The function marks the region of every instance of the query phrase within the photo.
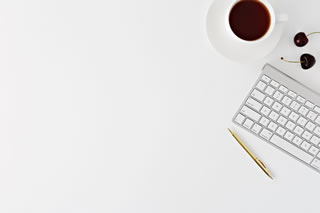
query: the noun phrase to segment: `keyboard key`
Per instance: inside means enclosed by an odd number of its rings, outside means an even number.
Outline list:
[[[300,136],[303,132],[305,130],[299,126],[296,126],[294,130],[294,134],[295,133]]]
[[[320,116],[318,116],[315,121],[317,124],[320,124]]]
[[[283,136],[286,131],[285,129],[279,126],[277,130],[276,129],[276,133],[277,133],[281,136]]]
[[[265,88],[265,93],[269,95],[270,96],[272,96],[275,90],[275,89],[269,86],[267,86],[266,90]]]
[[[267,76],[265,75],[264,75],[260,78],[267,83],[269,83],[271,79]]]
[[[284,150],[288,152],[294,156],[309,164],[310,164],[313,158],[312,155],[309,154],[303,151],[299,148],[295,146],[294,145],[289,143],[285,140],[276,135],[273,135],[270,140],[270,142],[276,145]],[[320,166],[319,167],[320,169]]]
[[[315,134],[319,136],[320,136],[320,127],[318,126],[317,126],[314,131]]]
[[[283,95],[283,94],[278,91],[276,91],[273,96],[273,97],[279,101],[282,99]]]
[[[289,90],[285,87],[281,85],[279,88],[279,90],[283,92],[283,93],[287,93],[288,91]]]
[[[279,115],[279,114],[273,111],[272,111],[269,116],[269,118],[275,121],[278,119]]]
[[[292,141],[292,142],[298,146],[300,146],[300,144],[301,144],[303,140],[297,136],[296,135]]]
[[[259,91],[255,89],[254,89],[252,93],[251,92],[251,96],[258,100],[259,101],[263,101],[265,97],[265,95]]]
[[[297,99],[297,101],[303,104],[305,103],[305,99],[303,97],[299,96],[295,99]]]
[[[310,153],[314,156],[316,156],[319,151],[319,149],[313,146],[311,146],[310,150],[309,148],[309,153]]]
[[[269,140],[272,135],[272,132],[266,129],[263,129],[260,134],[260,136],[266,139],[267,140]]]
[[[290,132],[288,130],[284,136],[284,138],[288,140],[289,141],[290,141],[294,138],[294,134],[293,134]]]
[[[298,118],[299,116],[297,113],[293,112],[291,112],[289,116],[289,120],[290,119],[295,122]]]
[[[307,127],[305,128],[312,132],[315,127],[315,124],[309,121],[306,125],[305,127]]]
[[[263,116],[259,122],[261,124],[266,127],[270,121],[270,120],[264,117]]]
[[[269,129],[273,131],[275,131],[277,129],[278,125],[276,123],[272,122],[270,122],[270,124],[268,126]]]
[[[298,112],[304,116],[308,113],[309,110],[305,107],[303,106],[301,106]]]
[[[270,86],[271,85],[276,88],[280,87],[279,86],[279,83],[273,80],[270,82]]]
[[[313,109],[315,105],[312,103],[308,101],[307,101],[305,105],[310,108]]]
[[[255,100],[251,98],[248,98],[247,102],[246,100],[246,105],[251,107],[252,108],[257,111],[260,111],[261,107],[262,109],[262,104],[261,104]]]
[[[294,101],[293,101],[290,106],[293,110],[297,111],[300,107],[300,104],[298,102]]]
[[[262,91],[264,91],[264,90],[266,86],[266,84],[264,83],[265,82],[259,81],[256,86],[256,88],[257,88]]]
[[[320,113],[320,107],[317,106],[313,109],[317,112]]]
[[[256,121],[258,121],[260,119],[261,115],[251,109],[246,106],[243,106],[241,110],[241,113],[250,118]]]
[[[314,130],[313,132],[318,135],[320,136],[320,127],[317,126]]]
[[[274,99],[272,99],[268,97],[267,97],[264,102],[266,105],[271,106],[274,101],[272,100]]]
[[[302,135],[303,138],[307,140],[311,140],[310,139],[312,135],[309,131],[304,131],[304,133]]]
[[[286,124],[287,120],[287,119],[282,116],[281,115],[277,121],[278,123],[284,126]]]
[[[289,91],[288,94],[290,96],[293,98],[296,98],[297,94],[295,92],[291,91]]]
[[[311,119],[310,120],[314,121],[317,116],[318,115],[314,112],[312,111],[309,111],[308,115],[307,113],[307,118]]]
[[[282,107],[282,106],[279,102],[275,102],[272,107],[273,109],[279,112]]]
[[[293,130],[295,128],[296,124],[290,121],[288,121],[288,123],[286,125],[287,128],[291,130]]]
[[[312,136],[311,140],[309,141],[315,145],[318,145],[320,141],[320,138],[316,136]]]
[[[286,105],[287,106],[289,106],[292,101],[292,99],[287,96],[286,96],[282,99],[282,103]]]
[[[265,106],[263,106],[260,112],[264,115],[267,116],[268,116],[271,110],[267,107]]]
[[[308,121],[304,118],[302,117],[298,117],[300,118],[297,120],[297,123],[303,127],[304,127],[307,122]]]
[[[281,111],[280,112],[281,114],[287,117],[291,111],[286,107],[283,107]]]
[[[252,129],[251,128],[254,122],[252,120],[248,119],[247,118],[243,125],[245,127],[248,129]]]
[[[320,160],[316,158],[312,161],[311,166],[312,166],[317,169],[320,170]]]
[[[255,133],[258,134],[259,134],[259,133],[262,128],[260,125],[256,124],[255,123],[251,130]]]
[[[311,146],[311,144],[305,141],[303,143],[302,141],[301,148],[304,149],[306,152]]]

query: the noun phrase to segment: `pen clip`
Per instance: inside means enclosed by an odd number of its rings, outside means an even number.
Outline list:
[[[258,159],[257,159],[264,168],[266,168],[266,167],[263,163],[263,162]]]

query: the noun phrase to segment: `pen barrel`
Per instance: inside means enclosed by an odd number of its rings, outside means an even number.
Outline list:
[[[236,140],[240,145],[248,154],[256,163],[264,172],[264,173],[272,179],[273,179],[270,173],[267,169],[265,165],[264,165],[262,161],[261,161],[256,157],[255,156],[248,148],[240,139],[240,138],[236,137],[238,136],[236,135],[229,129],[228,129],[231,134]]]

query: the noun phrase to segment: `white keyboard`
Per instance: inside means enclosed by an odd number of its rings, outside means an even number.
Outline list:
[[[274,145],[319,172],[320,170],[320,95],[305,86],[292,78],[268,64],[264,66],[262,73],[259,78],[234,117],[233,122],[237,124],[266,141]]]

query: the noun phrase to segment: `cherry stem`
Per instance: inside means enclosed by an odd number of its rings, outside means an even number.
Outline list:
[[[320,33],[320,32],[314,32],[310,33],[306,35],[307,37],[313,34],[315,34]]]
[[[291,61],[287,60],[282,57],[281,56],[281,60],[282,60],[289,63],[305,63],[305,61]]]

